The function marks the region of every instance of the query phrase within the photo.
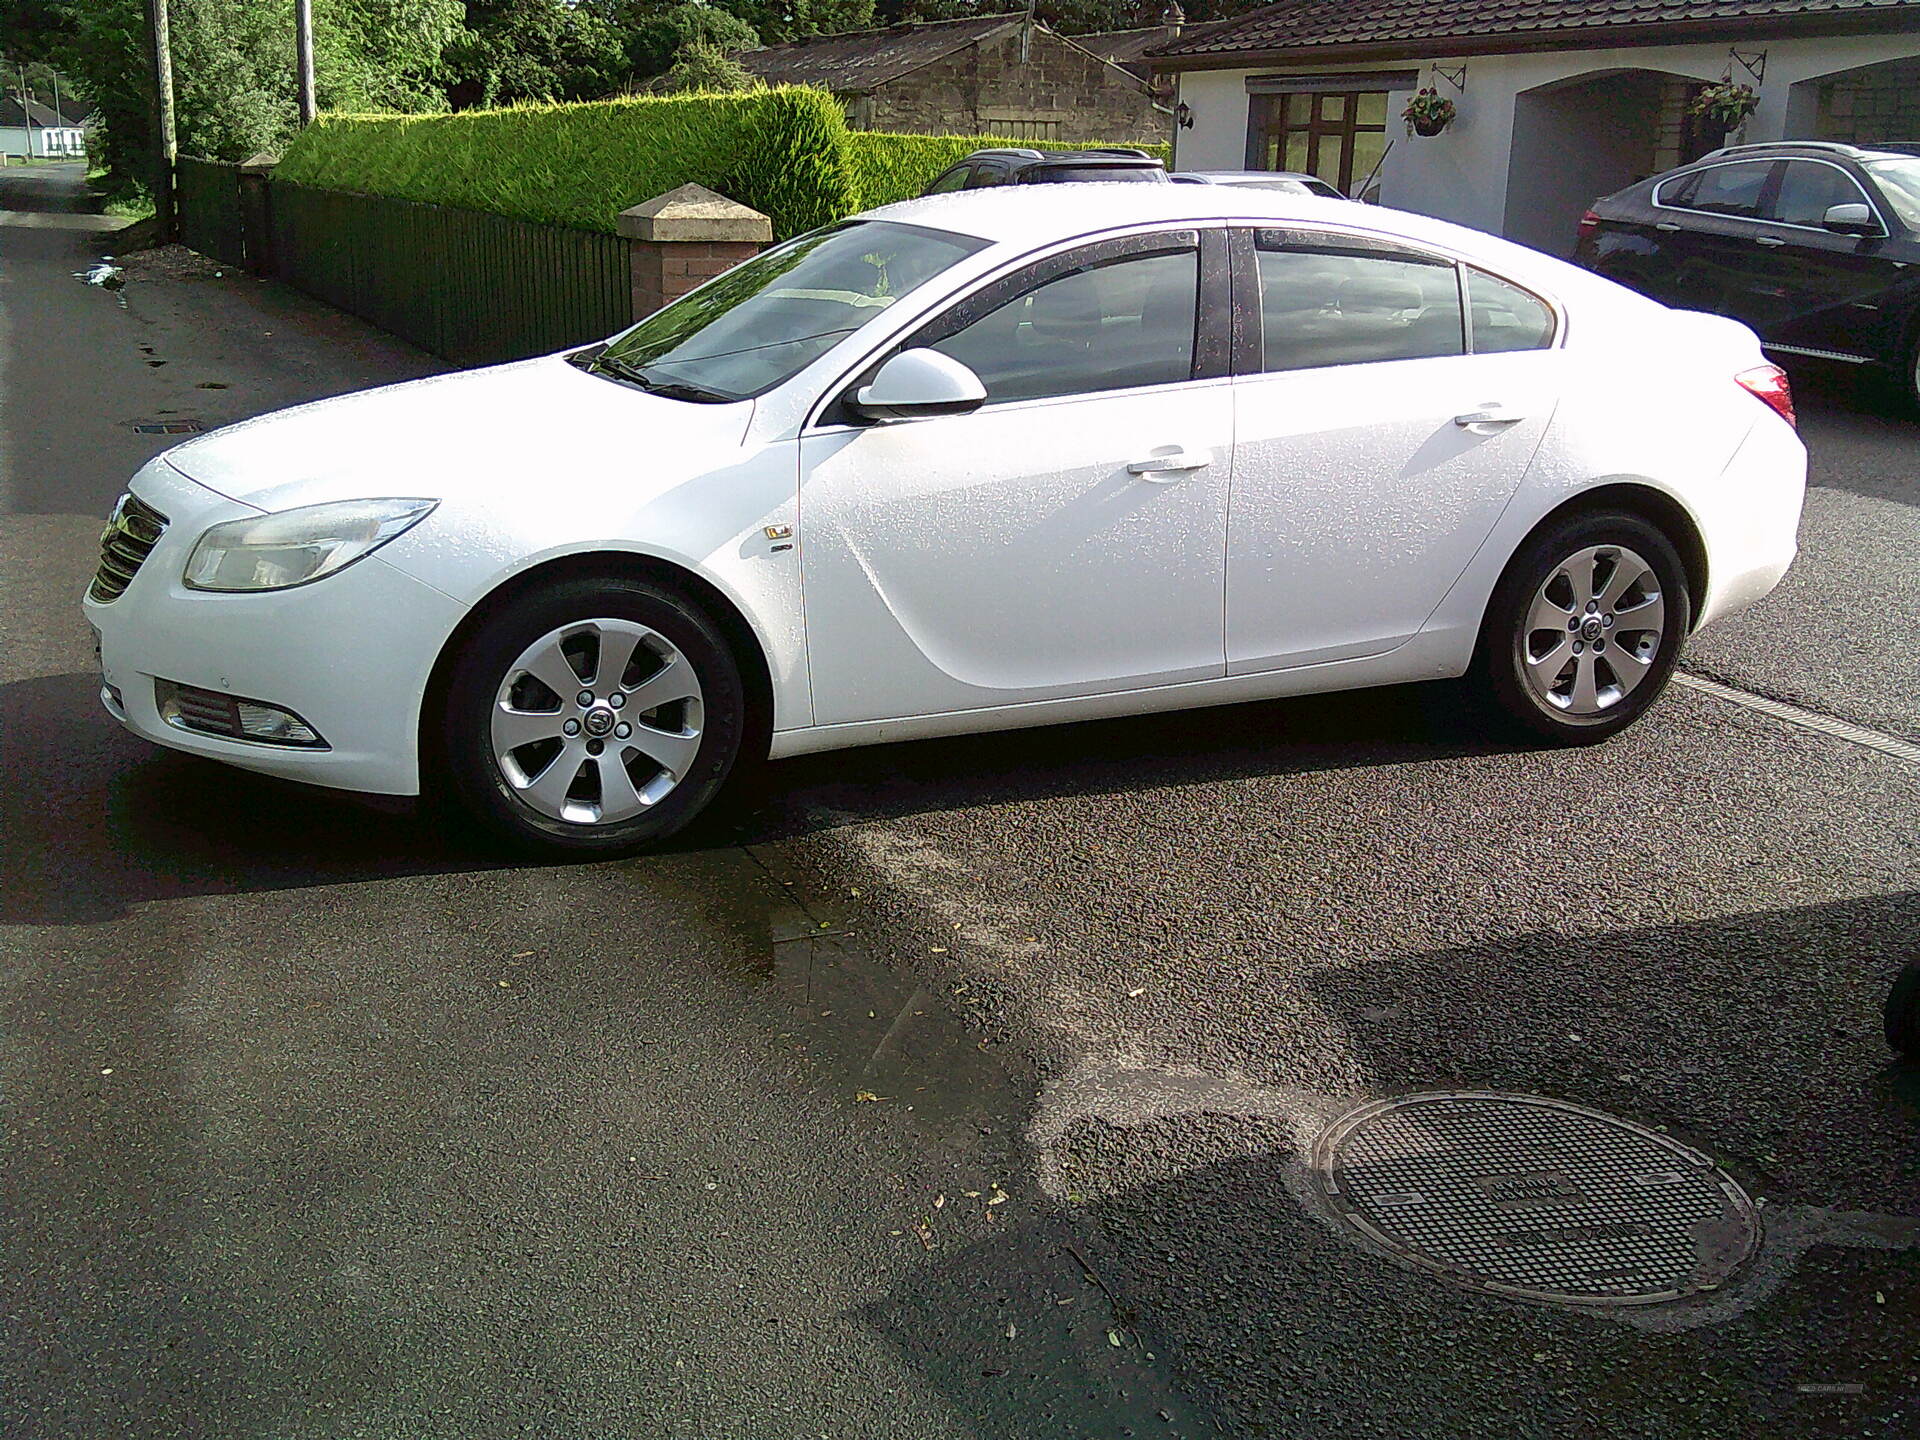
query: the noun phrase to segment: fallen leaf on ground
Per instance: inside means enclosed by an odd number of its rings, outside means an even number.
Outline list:
[[[879,1103],[890,1097],[883,1097],[869,1091],[859,1091],[855,1097],[857,1103]]]

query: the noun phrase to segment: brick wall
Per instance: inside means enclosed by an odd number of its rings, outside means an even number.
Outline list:
[[[1847,73],[1818,85],[1816,138],[1857,143],[1920,138],[1920,58],[1888,62]]]
[[[910,133],[998,134],[1074,142],[1164,142],[1171,137],[1171,117],[1155,108],[1142,82],[1052,35],[1035,31],[1026,62],[1022,63],[1019,33],[994,37],[876,89],[854,112],[855,123],[877,130]]]

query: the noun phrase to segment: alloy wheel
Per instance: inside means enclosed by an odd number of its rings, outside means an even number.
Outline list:
[[[1621,545],[1584,547],[1555,566],[1533,597],[1520,639],[1521,669],[1534,696],[1545,707],[1576,720],[1602,716],[1623,702],[1649,676],[1659,655],[1668,619],[1657,572],[1641,554]]]
[[[692,664],[663,634],[636,621],[605,618],[575,622],[556,628],[529,645],[507,669],[496,693],[491,720],[491,749],[501,775],[517,798],[541,815],[576,825],[607,825],[627,820],[657,805],[687,777],[701,748],[704,718],[703,688]]]

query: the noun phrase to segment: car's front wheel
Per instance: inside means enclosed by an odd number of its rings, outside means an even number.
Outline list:
[[[1573,517],[1535,536],[1520,550],[1496,590],[1481,639],[1480,661],[1492,695],[1505,712],[1531,732],[1561,744],[1594,744],[1618,733],[1652,706],[1668,683],[1691,625],[1692,611],[1685,570],[1673,545],[1658,528],[1634,514],[1608,513]]]
[[[699,607],[671,591],[630,578],[598,577],[563,581],[500,609],[474,630],[455,662],[443,718],[442,751],[453,797],[485,830],[517,847],[580,855],[624,854],[667,837],[693,820],[720,792],[740,755],[747,716],[742,675],[723,635]]]

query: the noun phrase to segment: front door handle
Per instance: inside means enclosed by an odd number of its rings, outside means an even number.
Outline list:
[[[1755,238],[1755,243],[1760,246],[1770,248],[1778,248],[1786,245],[1787,241],[1779,237],[1767,236],[1760,236]]]
[[[1168,483],[1184,473],[1204,469],[1213,462],[1210,452],[1182,451],[1130,462],[1126,468],[1128,473],[1156,483]]]
[[[1453,423],[1465,429],[1480,426],[1506,426],[1519,423],[1526,419],[1526,414],[1497,404],[1490,403],[1477,410],[1456,416]]]
[[[1657,223],[1655,227],[1658,231],[1667,232],[1678,232],[1682,230],[1682,226],[1676,223],[1666,222]]]

